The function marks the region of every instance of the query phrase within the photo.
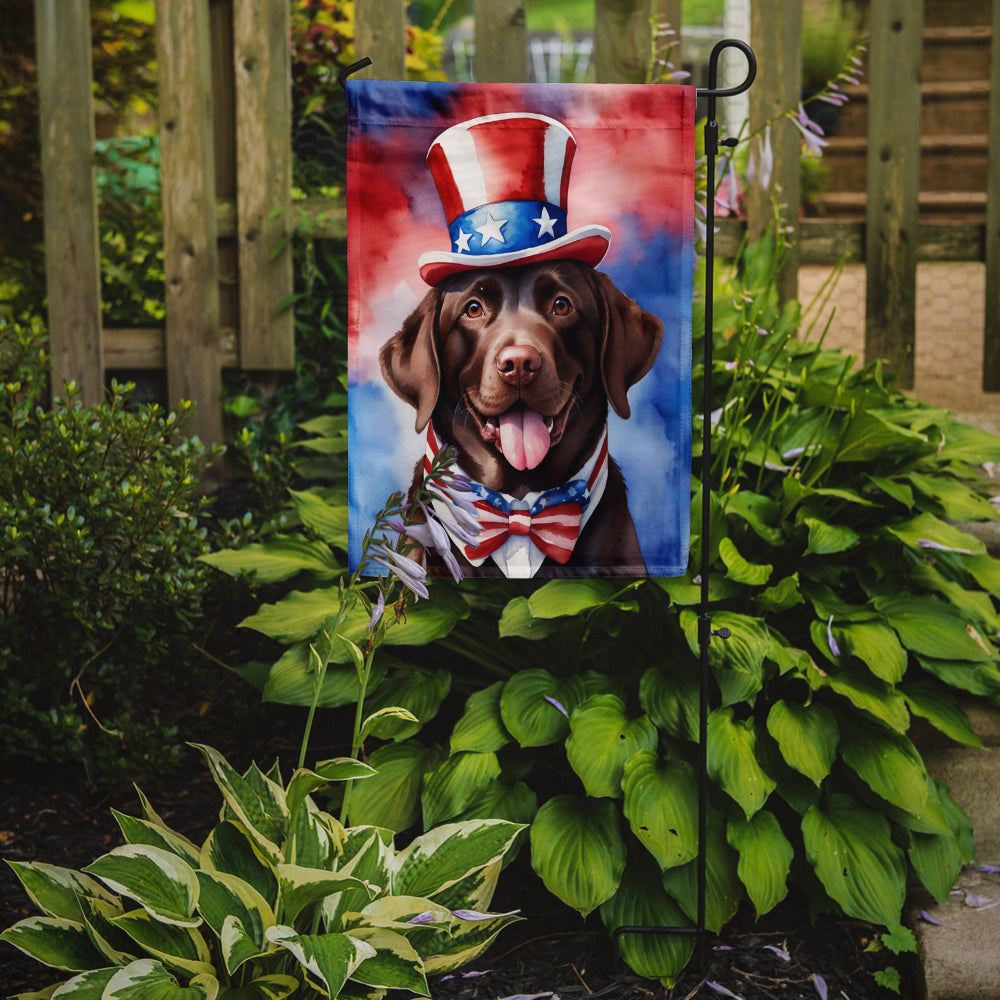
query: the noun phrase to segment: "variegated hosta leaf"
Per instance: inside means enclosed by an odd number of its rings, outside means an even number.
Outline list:
[[[607,930],[612,933],[621,927],[648,927],[685,928],[693,925],[672,897],[664,891],[654,862],[638,856],[630,859],[617,892],[600,907],[600,915]],[[694,936],[690,934],[673,934],[625,933],[620,936],[618,945],[621,956],[637,974],[672,986],[690,959],[694,946]]]
[[[259,977],[250,982],[238,987],[223,988],[219,995],[218,1000],[283,1000],[293,995],[300,985],[300,980],[291,976],[279,974],[272,974]]]
[[[249,938],[256,954],[267,949],[264,934],[267,927],[275,925],[275,915],[270,905],[250,884],[226,873],[198,871],[200,894],[198,908],[207,923],[221,940],[227,920],[237,920],[242,937]],[[240,962],[230,965],[231,947],[226,950],[227,971],[231,974],[248,956],[241,954]],[[232,928],[229,933],[231,940],[235,932]],[[246,950],[241,946],[241,953]]]
[[[54,968],[75,972],[102,967],[107,963],[93,945],[82,923],[64,918],[41,916],[33,916],[20,921],[0,933],[0,941],[5,941],[42,963]]]
[[[364,961],[375,956],[375,949],[365,942],[342,933],[334,933],[318,935],[298,935],[290,926],[276,925],[266,932],[269,941],[289,951],[312,980],[319,983],[332,996],[337,996],[347,980]]]
[[[391,832],[372,827],[353,827],[348,830],[337,868],[343,875],[350,875],[360,880],[366,888],[347,889],[324,899],[322,905],[324,925],[327,930],[342,930],[342,916],[348,912],[358,912],[370,903],[372,891],[382,892],[387,890],[390,878],[391,857],[393,852]]]
[[[196,927],[202,921],[195,913],[199,891],[198,880],[192,867],[172,852],[142,844],[126,844],[113,850],[86,867],[85,871],[98,877],[113,891],[136,901],[154,918],[164,923],[185,927]]]
[[[120,902],[110,903],[103,899],[87,896],[80,899],[85,924],[92,942],[105,958],[105,964],[119,966],[123,966],[140,957],[139,950],[133,941],[116,926],[113,921],[124,912]]]
[[[219,984],[213,975],[197,976],[185,987],[180,986],[174,976],[158,962],[150,959],[141,959],[118,971],[109,981],[102,996],[102,1000],[216,1000],[219,993]]]
[[[421,957],[403,935],[389,929],[369,926],[362,926],[351,930],[351,937],[369,944],[376,951],[374,956],[364,960],[351,975],[351,979],[368,986],[389,989],[404,989],[421,996],[430,996]]]
[[[905,892],[905,866],[901,849],[893,843],[888,822],[882,813],[865,806],[847,794],[832,794],[823,802],[810,808],[803,819],[802,827],[806,856],[826,890],[848,916],[883,925],[899,923]]]
[[[440,941],[430,954],[424,956],[424,969],[427,974],[440,974],[460,968],[475,960],[488,948],[502,929],[522,918],[515,912],[500,914],[478,914],[475,919],[466,919],[461,915],[469,911],[452,910],[454,920],[448,933],[442,932]]]
[[[434,771],[425,777],[421,800],[425,827],[433,827],[447,820],[452,820],[477,800],[500,775],[501,769],[495,753],[461,752],[450,756]]]
[[[503,724],[500,708],[500,696],[504,685],[502,681],[498,681],[471,695],[466,702],[465,709],[462,716],[455,725],[451,736],[450,749],[452,754],[462,751],[495,752],[510,742],[511,738]]]
[[[294,921],[304,908],[333,894],[349,889],[360,889],[374,895],[374,891],[368,889],[360,879],[335,871],[326,871],[293,865],[279,864],[277,868],[279,879],[282,909],[285,919]]]
[[[518,672],[505,683],[500,700],[501,716],[505,728],[522,747],[548,745],[564,738],[569,730],[569,716],[584,696],[583,683],[579,677],[560,679],[542,669],[529,669]]]
[[[761,808],[777,784],[758,763],[756,752],[756,733],[752,717],[740,722],[734,719],[732,706],[713,710],[708,719],[707,767],[710,778],[739,804],[748,818]]]
[[[425,771],[435,768],[439,759],[437,752],[414,741],[406,741],[381,747],[369,756],[369,762],[378,772],[374,777],[358,784],[352,788],[350,804],[350,825],[377,826],[400,832],[415,824],[420,814],[420,797]]]
[[[596,797],[617,798],[621,796],[622,773],[626,760],[633,754],[641,750],[654,750],[658,741],[658,731],[650,718],[645,715],[635,719],[628,718],[623,700],[613,695],[593,695],[576,708],[571,715],[570,724],[571,733],[566,742],[566,754],[571,767],[581,780],[588,795]]]
[[[89,896],[113,903],[117,900],[96,879],[75,870],[38,862],[8,861],[9,865],[36,907],[46,915],[79,921],[83,916],[79,900],[80,896]]]
[[[446,824],[419,836],[394,858],[391,884],[393,893],[433,898],[462,879],[501,860],[512,845],[522,826],[501,820],[482,820]]]
[[[478,869],[434,895],[435,901],[452,910],[465,908],[483,911],[489,910],[498,882],[499,876],[507,856]],[[519,839],[525,828],[521,829],[515,840]]]
[[[724,817],[713,809],[709,814],[707,824],[705,926],[714,933],[719,933],[724,925],[732,918],[744,896],[744,890],[737,873],[737,855],[727,844]],[[662,876],[663,886],[692,921],[697,920],[698,902],[698,859],[668,870]]]
[[[817,702],[803,705],[778,699],[772,706],[766,722],[768,731],[778,744],[783,758],[792,767],[809,778],[818,786],[830,772],[835,758],[840,733],[833,712],[826,706]]]
[[[317,790],[330,782],[368,778],[374,776],[377,772],[373,767],[353,758],[336,758],[319,763],[313,770],[303,768],[297,769],[289,782],[285,795],[286,806],[289,814],[294,815],[307,797]]]
[[[242,776],[231,767],[222,755],[212,748],[204,745],[195,744],[208,761],[214,779],[228,807],[234,815],[246,828],[267,858],[273,863],[277,863],[281,855],[279,845],[285,837],[289,818],[285,800],[284,789],[257,771],[251,770],[247,776]]]
[[[568,794],[549,799],[541,806],[532,825],[530,834],[532,865],[550,892],[585,916],[613,895],[618,888],[626,862],[626,846],[621,834],[616,804],[606,799],[581,799]]]
[[[851,724],[850,738],[843,741],[841,751],[844,761],[878,795],[905,811],[918,816],[923,810],[928,796],[927,774],[920,755],[907,737],[855,718]]]
[[[768,912],[788,894],[787,880],[794,853],[794,849],[783,833],[775,816],[770,811],[762,810],[749,819],[738,816],[729,821],[727,832],[728,843],[740,853],[737,872],[759,917]]]
[[[32,998],[39,1000],[44,997],[51,997],[57,1000],[101,1000],[106,986],[119,970],[119,966],[91,970],[73,977],[60,985],[53,992],[51,987],[43,993],[21,994],[11,1000],[28,1000]]]
[[[160,848],[176,855],[193,867],[197,866],[200,852],[199,848],[186,837],[162,825],[148,820],[135,818],[111,809],[127,843],[133,844],[143,844]]]
[[[424,724],[436,716],[451,687],[451,673],[443,670],[431,670],[409,667],[392,671],[386,679],[376,687],[366,700],[366,708],[371,712],[389,709],[404,709],[410,717],[381,717],[377,732],[378,738],[400,741],[414,736]],[[395,633],[397,625],[388,634]]]
[[[160,922],[152,917],[144,910],[138,909],[114,918],[112,922],[148,953],[159,959],[168,967],[179,969],[190,975],[211,974],[213,970],[209,949],[202,935],[194,929]]]
[[[277,875],[273,866],[247,832],[243,825],[232,821],[224,821],[215,827],[202,846],[200,864],[201,870],[222,872],[234,876],[251,885],[273,908],[277,905],[278,891]]]
[[[317,809],[311,799],[307,799],[303,807],[299,808],[294,815],[288,843],[284,846],[286,859],[291,863],[313,868],[327,869],[334,868],[345,836],[343,827],[334,817]]]
[[[661,761],[653,750],[636,753],[625,762],[622,784],[624,795],[624,813],[636,837],[656,860],[662,870],[686,863],[696,856],[698,851],[698,789],[696,777],[688,764],[675,760]]]

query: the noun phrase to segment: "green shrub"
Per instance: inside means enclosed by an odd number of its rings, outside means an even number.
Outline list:
[[[153,406],[129,408],[130,386],[113,384],[104,403],[83,407],[74,386],[49,409],[43,408],[45,366],[40,325],[0,324],[0,584],[0,670],[3,674],[0,737],[5,759],[61,764],[82,758],[93,771],[108,774],[146,757],[149,765],[176,751],[176,734],[166,714],[158,713],[157,695],[191,663],[188,640],[198,620],[206,574],[197,557],[207,550],[206,532],[197,519],[205,504],[193,498],[208,455],[202,444],[184,433],[188,404],[176,416]]]

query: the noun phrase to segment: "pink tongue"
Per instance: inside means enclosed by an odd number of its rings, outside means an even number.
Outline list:
[[[499,447],[507,461],[515,468],[519,470],[535,468],[544,458],[550,446],[550,435],[542,416],[529,408],[517,407],[499,416]]]

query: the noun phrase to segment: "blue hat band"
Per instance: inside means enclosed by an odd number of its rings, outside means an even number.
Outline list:
[[[567,234],[566,212],[559,206],[543,201],[506,201],[482,206],[461,214],[449,226],[453,252],[459,255],[465,253],[475,256],[509,253],[534,249],[545,245]]]

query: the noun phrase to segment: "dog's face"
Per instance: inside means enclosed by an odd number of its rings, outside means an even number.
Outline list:
[[[380,352],[383,376],[391,388],[417,410],[416,429],[421,432],[432,415],[439,438],[460,448],[459,464],[474,478],[493,488],[516,495],[564,482],[589,457],[603,428],[609,402],[619,416],[629,417],[628,391],[651,367],[662,339],[662,323],[618,290],[607,276],[572,260],[505,268],[475,270],[454,275],[432,290]]]

